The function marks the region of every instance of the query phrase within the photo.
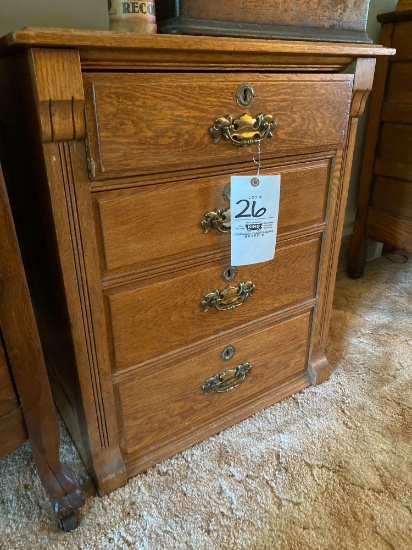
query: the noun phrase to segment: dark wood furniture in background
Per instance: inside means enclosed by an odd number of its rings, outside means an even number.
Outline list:
[[[380,39],[381,45],[396,48],[395,57],[378,59],[369,115],[359,190],[357,212],[350,252],[348,272],[353,277],[363,276],[366,259],[366,241],[370,238],[394,248],[403,249],[412,253],[412,9],[388,13],[378,16],[378,21],[382,23]]]
[[[380,46],[179,36],[139,36],[65,30],[27,29],[5,37],[1,43],[2,119],[5,125],[12,179],[7,180],[22,241],[55,397],[73,437],[101,494],[108,493],[150,466],[288,396],[327,379],[332,371],[325,351],[356,128],[372,83],[376,56],[392,54]],[[255,174],[256,146],[236,146],[222,136],[215,144],[210,133],[226,127],[215,120],[230,113],[234,119],[246,111],[252,120],[258,113],[272,114],[277,124],[272,137],[262,141],[262,172],[282,174],[277,250],[274,261],[238,268],[238,276],[230,265],[230,233],[218,231],[220,221],[210,213],[227,207],[223,194],[232,173]],[[232,303],[217,291],[229,285]],[[199,223],[210,220],[211,228],[206,234]],[[250,280],[256,287],[252,296],[245,292]],[[220,394],[226,385],[240,387]],[[205,306],[212,293],[216,299]]]
[[[35,319],[12,217],[2,170],[0,164],[0,458],[10,453],[29,439],[38,474],[59,520],[59,526],[67,532],[77,526],[75,511],[84,505],[85,497],[79,485],[68,468],[60,462],[59,454],[60,438],[58,425]]]
[[[310,0],[222,0],[215,2],[208,0],[167,0],[156,3],[158,27],[159,32],[183,34],[227,36],[264,37],[313,40],[320,41],[371,42],[366,33],[366,28],[369,0],[331,0],[320,2],[314,2]]]

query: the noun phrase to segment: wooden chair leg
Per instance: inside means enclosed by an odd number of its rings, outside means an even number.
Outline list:
[[[85,499],[83,492],[70,470],[59,461],[60,436],[57,419],[47,374],[34,312],[24,270],[2,170],[0,164],[0,325],[13,375],[18,392],[38,474],[45,489],[52,502],[54,511],[59,521],[59,526],[66,531],[77,526],[75,511],[84,505]]]

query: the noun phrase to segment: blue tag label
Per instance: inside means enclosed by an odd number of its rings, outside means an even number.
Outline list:
[[[253,176],[231,176],[230,204],[231,230],[231,265],[236,266],[255,264],[271,260],[274,258],[276,243],[280,190],[280,175]]]

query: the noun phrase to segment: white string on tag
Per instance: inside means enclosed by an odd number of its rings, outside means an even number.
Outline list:
[[[261,144],[259,140],[258,143],[258,161],[256,161],[255,156],[251,157],[253,158],[253,162],[257,165],[257,175],[251,179],[251,182],[250,182],[253,187],[257,187],[258,186],[260,182],[259,177],[260,177],[261,157]]]

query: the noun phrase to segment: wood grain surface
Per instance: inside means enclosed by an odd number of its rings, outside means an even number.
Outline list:
[[[112,326],[114,351],[113,370],[127,368],[166,352],[171,351],[227,329],[254,320],[291,305],[306,301],[315,297],[320,246],[319,235],[310,239],[280,247],[276,252],[274,261],[240,267],[236,279],[230,283],[222,281],[221,274],[224,268],[230,264],[230,257],[223,261],[193,269],[174,277],[169,276],[146,286],[134,285],[105,292],[110,310],[106,321]],[[205,313],[200,304],[205,294],[217,288],[221,290],[228,285],[236,286],[239,281],[251,280],[256,286],[254,293],[243,305],[231,311],[218,311],[212,308]]]
[[[85,138],[84,107],[84,95],[81,80],[77,78],[73,78],[68,81],[65,77],[65,72],[69,70],[80,69],[79,54],[74,50],[47,50],[35,49],[30,52],[32,70],[36,79],[36,104],[44,141],[80,140]]]
[[[376,152],[378,144],[380,118],[386,89],[386,77],[389,65],[389,59],[385,57],[377,60],[373,92],[371,93],[370,108],[368,118],[367,138],[365,142],[358,192],[357,209],[348,263],[348,272],[351,277],[360,277],[363,273],[366,260],[367,245],[365,237],[365,227],[370,197],[370,187],[373,176]],[[381,27],[380,42],[388,47],[392,44],[393,24],[388,24]]]
[[[75,48],[79,53],[83,69],[93,70],[97,68],[114,71],[125,70],[181,70],[186,72],[191,70],[210,71],[216,72],[221,70],[254,71],[334,72],[343,71],[359,57],[370,57],[393,54],[394,50],[386,49],[376,45],[311,41],[271,40],[273,41],[232,38],[159,35],[141,36],[131,33],[115,33],[108,31],[86,31],[67,29],[28,28],[11,33],[0,40],[0,49],[5,48],[16,50],[32,47],[42,47]]]
[[[207,0],[174,0],[161,3],[158,9],[159,20],[172,17],[179,16],[185,19],[195,19],[267,24],[325,27],[365,30],[369,2],[365,0],[345,0],[338,2],[334,0],[329,0],[323,3],[306,0],[297,3],[286,0],[278,0],[274,4],[273,0]]]
[[[215,340],[213,348],[200,354],[196,357],[167,368],[158,367],[121,383],[118,387],[118,415],[121,420],[124,435],[122,439],[123,451],[128,453],[137,451],[141,454],[150,453],[165,441],[195,430],[200,434],[203,426],[222,417],[228,418],[232,412],[273,389],[279,384],[305,369],[308,350],[308,333],[310,329],[310,312],[257,333],[245,334],[243,330],[231,335],[230,341],[221,336]],[[207,378],[228,368],[235,368],[240,362],[249,361],[252,365],[252,370],[241,385],[229,392],[218,394],[213,391],[205,395],[201,389]],[[236,350],[234,358],[226,363],[221,360],[220,353],[227,344],[233,345]]]
[[[8,413],[0,417],[0,458],[12,452],[22,445],[28,438],[28,435],[21,406],[18,406]]]
[[[13,382],[8,363],[7,362],[2,337],[0,332],[0,417],[1,417],[9,413],[14,409],[19,406],[19,402]]]
[[[386,92],[385,97],[385,103],[404,104],[412,103],[412,79],[410,73],[411,62],[404,61],[402,62],[391,63],[389,72]]]
[[[403,16],[408,19],[408,20],[394,24],[393,37],[391,46],[396,50],[396,61],[407,60],[412,60],[412,46],[410,38],[410,23],[412,16],[412,12],[408,12],[410,13]]]
[[[62,520],[82,507],[85,501],[85,496],[76,479],[67,467],[61,463],[59,454],[60,438],[58,423],[51,392],[36,319],[21,255],[1,163],[0,165],[0,324],[5,347],[12,371],[21,406],[0,419],[0,455],[13,451],[16,444],[26,439],[26,430],[29,438],[34,460],[38,474],[52,504],[54,513]],[[0,150],[4,155],[4,144],[0,138]]]
[[[218,207],[222,210],[231,206],[223,197],[223,190],[230,181],[230,176],[216,176],[207,178],[190,180],[179,183],[155,185],[119,191],[94,193],[97,232],[101,240],[101,252],[100,263],[103,276],[124,273],[174,259],[185,259],[201,254],[213,253],[230,246],[230,233],[221,233],[212,227],[206,235],[200,224],[206,213]],[[324,222],[330,171],[330,159],[262,170],[262,174],[281,173],[281,189],[278,226],[278,235],[306,228]],[[251,173],[250,169],[244,171]]]
[[[2,40],[0,113],[7,129],[7,147],[13,161],[9,186],[13,191],[44,344],[54,382],[54,394],[101,495],[126,483],[126,477],[302,388],[325,380],[331,372],[325,353],[339,245],[356,129],[356,118],[362,113],[372,82],[374,56],[392,53],[382,47],[346,44],[170,36],[137,36],[103,32],[31,29],[15,33]],[[208,130],[218,117],[245,113],[272,113],[278,125],[273,137],[262,142],[262,159],[267,170],[277,166],[283,175],[279,241],[274,261],[241,269],[232,284],[251,279],[257,288],[252,296],[234,311],[202,310],[200,303],[206,293],[227,286],[221,275],[230,262],[228,245],[217,234],[202,234],[198,220],[208,209],[217,207],[229,174],[249,171],[258,148],[237,148],[222,139],[214,145]],[[250,339],[246,348],[263,366],[265,374],[245,383],[245,399],[241,387],[228,394],[229,399],[202,410],[202,396],[182,393],[193,371],[203,379],[211,374],[195,358],[206,357],[213,366],[217,345]],[[253,83],[256,98],[247,110],[238,106],[234,94],[241,83]],[[169,424],[160,408],[163,402],[176,418]],[[158,423],[165,423],[165,430],[156,441]],[[189,429],[191,418],[197,428]]]
[[[382,107],[381,118],[381,122],[390,122],[397,123],[412,124],[412,103],[384,103]]]
[[[381,127],[379,145],[377,149],[377,156],[387,159],[404,162],[410,162],[412,158],[412,125],[393,123],[383,123]]]
[[[6,357],[2,337],[0,332],[0,458],[17,449],[28,437],[26,427],[18,396],[17,395],[11,372]]]
[[[412,181],[412,162],[404,162],[396,161],[388,159],[384,159],[377,157],[375,163],[374,170],[375,174],[390,177]]]
[[[368,210],[366,233],[368,237],[379,242],[390,243],[393,247],[406,250],[408,252],[412,252],[412,217],[405,217],[370,207]]]
[[[212,166],[251,161],[252,148],[236,146],[222,138],[214,144],[209,131],[217,118],[230,114],[234,120],[244,112],[254,116],[260,113],[271,114],[277,125],[271,138],[267,138],[261,143],[262,154],[265,159],[284,155],[323,150],[342,146],[346,132],[352,85],[352,75],[286,75],[181,75],[177,80],[174,75],[156,74],[123,75],[93,74],[84,76],[86,100],[86,113],[89,144],[90,178],[102,178],[187,169],[196,166]],[[236,103],[236,93],[239,85],[246,82],[254,87],[255,99],[247,111]]]
[[[299,63],[298,56],[303,55],[333,57],[333,56],[352,57],[373,57],[383,55],[390,55],[394,52],[379,45],[366,44],[290,41],[292,40],[275,41],[217,37],[196,37],[161,35],[145,36],[133,34],[116,33],[109,31],[100,31],[57,28],[28,27],[8,34],[0,39],[0,48],[54,47],[67,48],[75,48],[81,52],[84,48],[98,50],[123,50],[122,55],[127,58],[127,50],[138,49],[143,53],[150,51],[167,55],[167,51],[183,53],[183,50],[204,52],[206,60],[208,52],[221,53],[232,52],[233,58],[246,52],[284,54],[292,54],[295,58],[295,62]]]
[[[412,181],[405,181],[393,178],[389,178],[377,176],[374,181],[374,188],[371,203],[372,207],[392,213],[399,216],[412,218]]]

